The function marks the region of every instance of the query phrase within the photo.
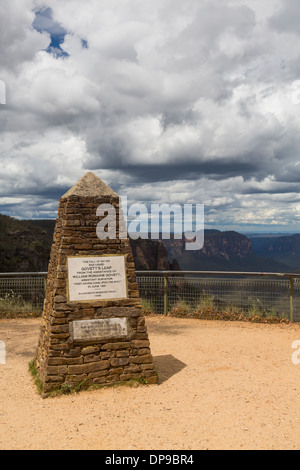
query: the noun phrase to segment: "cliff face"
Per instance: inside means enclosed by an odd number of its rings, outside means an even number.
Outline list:
[[[47,272],[51,248],[53,241],[53,235],[55,224],[54,220],[21,221],[5,216],[0,215],[0,272]],[[156,241],[146,240],[139,240],[135,241],[131,240],[132,250],[137,271],[138,270],[164,270],[179,269],[177,263],[173,264],[168,261],[168,254],[164,246],[160,243]]]
[[[204,246],[201,253],[201,256],[220,257],[229,260],[233,258],[245,258],[252,253],[250,240],[246,237],[236,232],[229,232],[208,233],[206,234]]]
[[[195,251],[187,251],[184,240],[130,240],[135,263],[137,270],[180,270],[245,271],[294,272],[300,265],[300,235],[292,237],[283,237],[276,240],[272,239],[269,244],[266,239],[259,245],[258,241],[253,242],[255,250],[252,249],[251,241],[245,236],[234,231],[222,232],[215,230],[206,230],[203,249]],[[55,222],[54,220],[19,221],[12,218],[0,215],[0,272],[47,272]]]
[[[54,226],[54,221],[46,221],[46,228],[33,221],[20,221],[4,216],[0,216],[0,272],[34,272],[47,271]]]
[[[139,239],[130,241],[133,255],[135,262],[136,270],[166,270],[179,269],[179,267],[176,263],[176,260],[171,263],[168,260],[168,253],[164,245],[158,241],[144,240]]]
[[[176,259],[182,270],[186,270],[239,271],[260,271],[280,272],[289,271],[289,267],[273,259],[266,259],[253,252],[251,241],[245,236],[234,231],[222,232],[215,230],[205,230],[204,245],[201,250],[187,251],[184,240],[164,240],[163,242],[168,251],[169,257]]]
[[[254,237],[251,239],[253,250],[257,255],[262,256],[268,258],[272,258],[283,263],[296,267],[300,270],[300,237],[299,233],[294,235],[289,235],[277,237]]]
[[[235,258],[244,258],[252,254],[251,243],[249,239],[245,236],[233,231],[227,232],[222,232],[214,230],[212,231],[205,231],[204,245],[202,249],[193,251],[196,258],[222,258],[228,260]],[[184,240],[165,240],[162,242],[167,249],[170,255],[176,258],[181,258],[187,252],[186,245]]]

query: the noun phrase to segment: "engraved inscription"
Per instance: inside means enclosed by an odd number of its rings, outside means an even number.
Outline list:
[[[69,301],[92,301],[99,300],[122,299],[127,298],[127,288],[125,262],[125,256],[97,256],[93,257],[68,257]]]
[[[81,320],[72,322],[73,328],[73,340],[86,340],[114,338],[123,338],[128,336],[128,327],[126,318],[109,318],[105,319]]]

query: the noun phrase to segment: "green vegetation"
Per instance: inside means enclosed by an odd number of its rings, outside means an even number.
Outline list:
[[[51,247],[53,240],[53,233],[55,221],[51,220],[19,220],[6,216],[0,214],[0,270],[2,273],[9,272],[40,272],[47,271]]]
[[[30,361],[28,365],[29,371],[34,379],[34,382],[37,388],[39,394],[43,393],[42,392],[42,388],[43,388],[41,380],[39,379],[36,367],[35,361],[33,360],[31,361]]]
[[[38,317],[41,313],[41,309],[33,306],[32,302],[26,301],[19,295],[17,295],[12,291],[0,298],[0,318],[12,318],[20,316],[25,317]]]
[[[89,391],[102,389],[107,388],[113,388],[123,386],[131,387],[135,388],[141,385],[148,385],[147,380],[142,378],[137,378],[126,381],[120,381],[110,384],[100,385],[102,384],[92,384],[86,379],[75,385],[64,384],[56,390],[49,393],[46,397],[54,397],[64,395],[76,394],[84,390]],[[28,365],[28,369],[33,378],[39,394],[41,395],[43,391],[43,386],[41,381],[38,376],[35,360],[31,360]]]
[[[210,320],[243,321],[255,323],[288,323],[289,321],[284,315],[278,316],[273,308],[268,308],[264,307],[259,299],[250,299],[250,305],[240,307],[230,304],[226,305],[226,304],[221,305],[210,295],[206,295],[196,302],[187,302],[183,300],[178,300],[171,308],[168,313],[169,316],[176,317],[184,317]]]
[[[155,307],[154,302],[145,299],[141,299],[141,302],[143,313],[146,316],[154,313],[155,311]]]

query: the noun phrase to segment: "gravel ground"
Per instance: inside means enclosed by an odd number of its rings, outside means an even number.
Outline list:
[[[300,325],[269,325],[156,317],[146,317],[153,357],[159,377],[159,384],[150,386],[142,385],[135,388],[121,387],[82,392],[43,400],[38,394],[28,370],[28,363],[34,356],[40,328],[40,319],[26,319],[0,320],[0,340],[5,341],[7,354],[6,365],[0,365],[0,450],[92,449],[115,450],[196,450],[201,449],[288,450],[300,448],[300,367],[292,363],[292,343],[300,338]]]

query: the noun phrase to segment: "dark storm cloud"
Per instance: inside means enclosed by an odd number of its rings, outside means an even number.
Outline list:
[[[299,203],[295,195],[299,178],[300,118],[297,85],[300,75],[299,67],[300,45],[295,39],[299,31],[299,5],[290,0],[280,2],[251,0],[202,0],[160,0],[133,2],[129,0],[110,0],[88,1],[85,6],[78,0],[28,0],[24,2],[3,0],[0,9],[0,79],[6,82],[9,95],[7,106],[0,108],[0,156],[2,164],[0,202],[3,211],[15,210],[18,216],[40,213],[54,216],[58,198],[88,170],[92,170],[114,188],[128,194],[131,199],[178,201],[198,200],[207,204],[208,223],[217,224],[219,220],[235,223],[290,223],[291,216],[298,222]],[[287,213],[287,199],[291,205]]]
[[[240,163],[236,162],[232,163],[228,162],[220,162],[216,160],[202,163],[184,163],[172,165],[168,164],[156,165],[123,165],[120,160],[117,165],[120,171],[129,176],[130,176],[133,182],[145,183],[156,182],[167,182],[184,179],[187,180],[193,180],[206,176],[213,180],[222,179],[243,174],[246,179],[254,175],[257,167],[249,162]],[[96,164],[90,166],[92,170],[99,170],[99,166]],[[102,168],[113,169],[114,165],[107,164],[107,167],[102,166]]]

